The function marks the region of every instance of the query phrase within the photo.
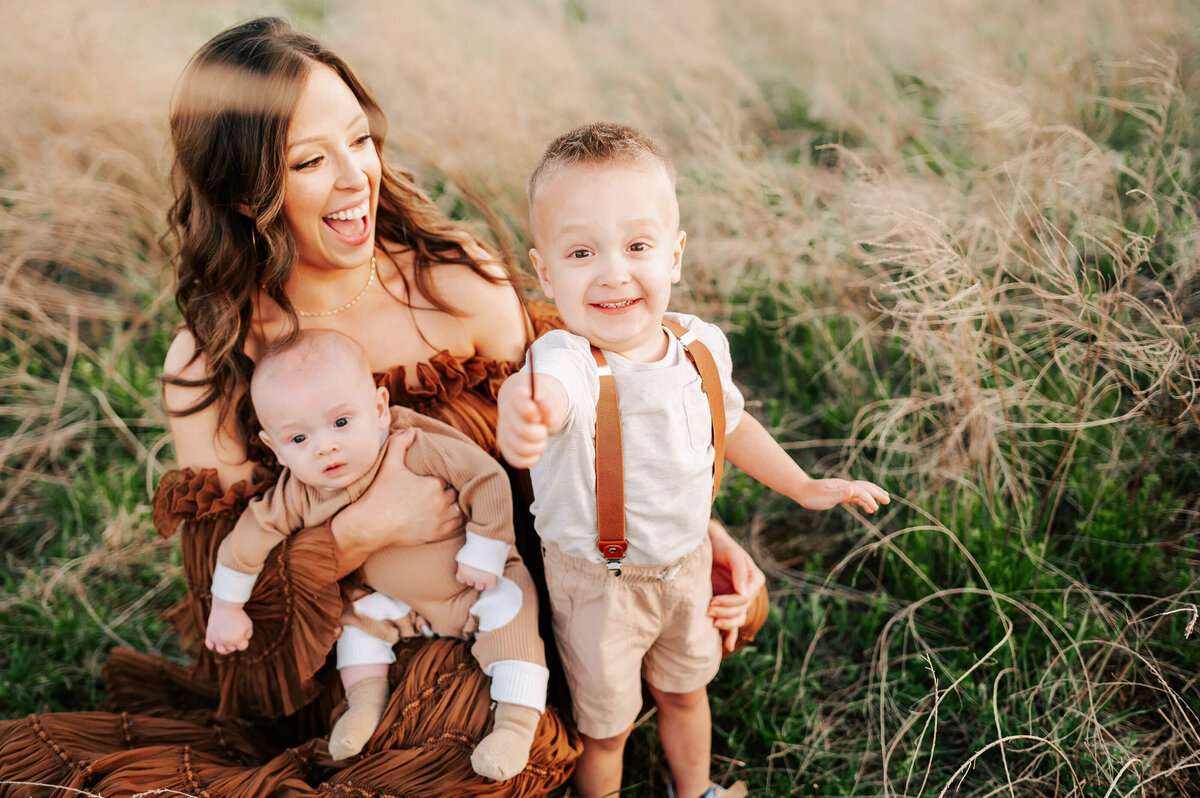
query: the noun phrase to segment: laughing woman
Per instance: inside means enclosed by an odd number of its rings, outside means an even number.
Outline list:
[[[402,450],[392,446],[372,488],[322,526],[301,530],[276,549],[246,606],[256,629],[247,650],[220,657],[202,647],[215,552],[248,501],[272,483],[279,468],[259,441],[247,389],[256,359],[266,348],[308,328],[336,329],[358,341],[392,400],[448,422],[495,455],[496,389],[517,368],[532,337],[557,322],[544,306],[525,306],[501,267],[478,242],[446,219],[405,174],[389,167],[381,157],[386,123],[379,106],[341,58],[279,19],[267,18],[226,30],[197,51],[181,80],[171,118],[176,198],[169,219],[179,247],[177,301],[185,321],[166,358],[164,391],[179,468],[164,475],[153,500],[158,531],[180,535],[188,594],[170,616],[195,664],[186,669],[127,650],[115,650],[105,670],[113,712],[50,715],[0,722],[0,795],[15,781],[60,785],[105,795],[169,789],[208,795],[541,795],[565,780],[579,751],[578,739],[551,708],[542,718],[526,770],[506,783],[487,782],[472,772],[469,753],[491,726],[487,681],[462,641],[444,639],[403,643],[388,678],[393,690],[383,720],[358,759],[333,763],[323,735],[342,694],[331,660],[343,599],[356,590],[352,574],[371,552],[388,544],[425,542],[455,534],[463,521],[443,483],[405,471]],[[713,528],[714,556],[743,588],[713,607],[719,627],[737,629],[762,576],[723,530]],[[534,543],[519,480],[513,479],[519,541]],[[535,549],[521,551],[535,573],[541,568]]]

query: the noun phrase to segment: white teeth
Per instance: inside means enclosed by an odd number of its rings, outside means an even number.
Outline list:
[[[604,308],[618,308],[627,306],[632,304],[637,300],[627,300],[622,302],[610,303],[594,303],[598,306]]]
[[[325,218],[344,221],[361,218],[367,214],[369,209],[369,201],[365,201],[361,204],[353,208],[327,215]]]

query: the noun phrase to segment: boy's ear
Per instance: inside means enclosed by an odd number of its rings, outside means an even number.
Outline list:
[[[390,424],[389,392],[385,386],[378,386],[376,393],[376,405],[377,419],[380,424],[380,429],[386,429]]]
[[[529,249],[529,255],[543,292],[548,299],[554,299],[553,287],[549,277],[548,269],[541,257],[536,248]]]
[[[686,232],[680,229],[678,239],[674,248],[672,256],[671,283],[678,283],[681,278],[682,257],[686,241]]]

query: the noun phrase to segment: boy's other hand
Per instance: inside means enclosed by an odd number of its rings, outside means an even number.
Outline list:
[[[712,573],[713,595],[708,608],[708,614],[721,635],[724,647],[729,651],[734,651],[740,628],[746,623],[749,609],[753,600],[765,583],[765,576],[747,551],[735,541],[719,522],[710,519],[708,532],[712,547]]]
[[[835,478],[813,479],[805,484],[797,499],[803,507],[813,510],[826,510],[842,504],[854,504],[866,512],[871,513],[875,512],[881,504],[891,503],[889,493],[873,483],[863,480],[848,480]]]
[[[205,647],[219,654],[227,654],[247,649],[253,630],[252,621],[244,610],[243,605],[230,602],[214,597],[206,632]]]
[[[459,562],[455,578],[461,583],[480,591],[494,590],[497,582],[497,575]]]
[[[549,432],[545,419],[545,409],[533,396],[532,376],[528,373],[521,372],[512,375],[504,382],[498,394],[497,445],[502,455],[508,463],[518,468],[528,468],[537,462],[546,448]],[[539,387],[548,380],[539,376]]]

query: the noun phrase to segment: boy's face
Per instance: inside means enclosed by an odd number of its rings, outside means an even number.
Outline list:
[[[674,189],[664,167],[648,158],[629,162],[564,166],[551,174],[534,196],[533,231],[536,248],[529,252],[545,295],[554,300],[568,329],[602,348],[639,362],[651,362],[665,355],[667,340],[660,324],[670,297],[671,285],[679,281],[685,236],[678,228],[678,213]]]
[[[279,374],[254,395],[256,412],[263,426],[262,439],[302,483],[319,488],[344,488],[365,474],[370,468],[379,452],[383,438],[379,431],[388,429],[390,422],[386,388],[376,388],[369,376],[347,366],[337,366],[315,370],[302,366]]]

